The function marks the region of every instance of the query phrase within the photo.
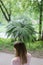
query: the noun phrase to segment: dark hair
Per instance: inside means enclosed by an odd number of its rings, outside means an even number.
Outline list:
[[[16,50],[16,56],[19,56],[22,64],[27,63],[27,55],[26,57],[27,53],[27,52],[24,42],[18,41],[20,42],[15,42],[14,47]]]

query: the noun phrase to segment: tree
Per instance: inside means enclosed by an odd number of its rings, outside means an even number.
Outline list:
[[[14,0],[16,1],[12,0],[11,1],[9,0],[8,1],[12,2],[11,3],[11,9],[12,13],[11,14],[11,18],[17,16],[17,15],[25,13],[25,12],[28,13],[27,15],[33,18],[37,18],[35,19],[39,20],[39,25],[38,23],[39,27],[39,40],[43,37],[41,36],[42,30],[42,20],[43,14],[42,16],[43,10],[43,0]],[[9,18],[8,20],[10,19],[8,15],[8,19]],[[8,4],[7,1],[6,2],[7,4],[5,6]],[[6,1],[4,0],[2,0],[4,1]],[[34,15],[33,16],[33,14],[34,14]]]
[[[27,42],[31,40],[31,41],[35,39],[36,35],[35,35],[35,31],[33,26],[32,23],[30,23],[30,20],[27,17],[24,16],[21,16],[21,17],[18,16],[18,17],[16,17],[16,20],[14,20],[14,22],[11,22],[8,24],[8,26],[7,26],[7,34],[8,34],[8,38],[10,36],[12,37],[13,35],[14,39],[16,39],[16,40],[20,40],[25,42]],[[18,17],[19,17],[19,18]]]
[[[42,18],[43,6],[43,0],[41,0],[40,5],[40,14],[39,25],[39,40],[43,39],[43,35],[41,38],[42,28]]]
[[[41,36],[42,34],[42,20],[43,14],[42,16],[43,10],[43,0],[30,0],[30,13],[32,13],[32,16],[35,17],[38,19],[39,19],[39,40],[43,39],[43,36]],[[34,16],[33,15],[34,12]]]
[[[9,22],[11,19],[11,10],[10,12],[10,13],[9,13],[2,0],[0,0],[0,8],[6,20]],[[5,10],[5,11],[4,12],[4,10]]]

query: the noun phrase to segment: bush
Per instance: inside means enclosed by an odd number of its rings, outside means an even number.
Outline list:
[[[29,47],[29,43],[26,44],[27,49],[30,50],[43,50],[43,41],[37,41],[35,42],[31,42],[30,45],[30,49]]]
[[[12,50],[13,49],[13,42],[11,42],[11,39],[4,39],[4,38],[0,38],[0,50],[3,50],[3,49],[9,49],[10,50],[11,49]],[[11,48],[12,48],[12,49]]]
[[[0,38],[0,50],[6,49],[10,51],[14,50],[13,49],[13,43],[15,42],[12,42],[12,39],[8,39]],[[30,42],[30,47],[28,42],[26,45],[27,50],[43,50],[43,41],[38,41],[34,42]]]

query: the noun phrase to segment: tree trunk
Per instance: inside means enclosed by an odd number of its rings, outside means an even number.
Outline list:
[[[42,32],[42,36],[41,40],[43,41],[43,30]]]
[[[41,36],[42,26],[42,3],[43,1],[41,0],[40,9],[40,14],[39,25],[39,40],[41,40]]]
[[[0,0],[0,8],[6,20],[9,22],[11,19],[11,10],[10,12],[10,13],[9,13],[2,0]],[[4,12],[4,10],[5,10],[5,11]]]

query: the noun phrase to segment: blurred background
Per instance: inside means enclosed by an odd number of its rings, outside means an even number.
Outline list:
[[[19,40],[24,42],[28,51],[31,53],[32,53],[33,56],[40,57],[42,58],[43,56],[43,0],[0,0],[0,51],[8,52],[9,53],[13,53],[13,45],[15,41],[19,41]]]

